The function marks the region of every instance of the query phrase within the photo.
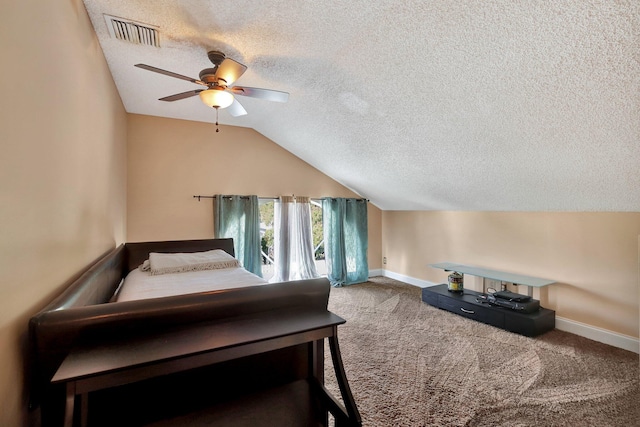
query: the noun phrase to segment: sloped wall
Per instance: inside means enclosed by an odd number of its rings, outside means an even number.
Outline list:
[[[205,123],[130,114],[128,122],[128,199],[127,240],[132,241],[213,238],[213,205],[211,199],[195,200],[192,195],[237,194],[254,194],[264,197],[274,197],[292,194],[317,198],[325,196],[340,197],[359,197],[351,191],[252,129],[227,126],[220,126],[220,132],[216,134],[214,125]],[[381,264],[381,211],[369,203],[369,269],[379,269]]]

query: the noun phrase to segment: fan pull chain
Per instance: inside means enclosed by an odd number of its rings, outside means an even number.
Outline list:
[[[219,107],[215,106],[212,108],[215,108],[216,112],[216,123],[215,121],[216,127],[216,132],[220,132],[219,131],[218,125],[219,127],[218,119]]]

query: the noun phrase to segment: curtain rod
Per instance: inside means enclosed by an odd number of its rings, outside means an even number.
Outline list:
[[[194,195],[193,198],[197,198],[199,202],[202,198],[209,199],[213,199],[216,197],[214,196],[198,195]],[[276,199],[279,197],[257,197],[260,199]],[[239,196],[242,198],[249,198],[249,196]]]
[[[200,202],[202,198],[209,199],[213,199],[216,197],[214,196],[198,195],[194,195],[193,198],[197,198]],[[260,197],[259,195],[258,199],[262,199],[275,200],[279,199],[279,197]],[[358,201],[364,201],[369,202],[369,199],[361,198],[355,200]],[[310,200],[316,201],[320,201],[323,199],[321,198],[310,198]],[[241,198],[248,198],[248,196],[241,196]],[[336,198],[330,197],[326,197],[329,198],[334,199]]]

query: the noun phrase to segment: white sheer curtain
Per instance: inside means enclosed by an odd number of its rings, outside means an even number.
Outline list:
[[[309,197],[282,196],[274,203],[274,275],[270,282],[277,282],[306,279],[319,277],[315,266],[313,250],[313,241],[311,223],[311,211]]]

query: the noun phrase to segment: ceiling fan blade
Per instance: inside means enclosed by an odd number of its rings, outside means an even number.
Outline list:
[[[198,90],[194,90],[177,94],[161,98],[158,100],[165,101],[174,101],[183,99],[194,96],[198,94],[204,90],[205,89],[196,89]]]
[[[227,89],[233,93],[233,94],[261,99],[278,102],[287,102],[289,97],[289,93],[285,92],[267,89],[248,87],[244,87],[236,86],[231,88]]]
[[[151,66],[144,64],[135,64],[136,67],[161,74],[180,79],[192,82],[198,84],[202,85],[207,86],[207,84],[199,80],[186,76],[172,72],[160,69],[156,67]]]
[[[217,79],[223,79],[226,83],[227,87],[232,84],[246,71],[247,67],[244,65],[238,62],[228,58],[225,58],[220,64],[217,69],[215,74]]]
[[[247,114],[247,112],[241,104],[234,97],[234,100],[232,104],[228,107],[227,108],[227,112],[234,117],[242,116]]]

